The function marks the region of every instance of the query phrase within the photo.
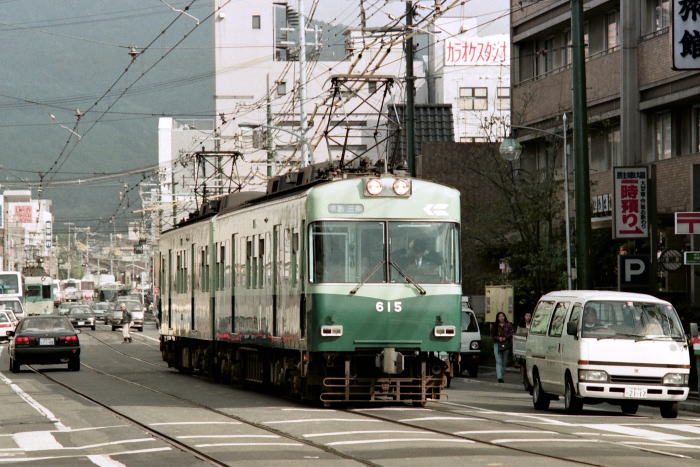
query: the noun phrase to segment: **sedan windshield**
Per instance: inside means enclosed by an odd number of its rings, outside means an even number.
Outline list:
[[[605,338],[636,339],[636,340],[662,338],[684,339],[684,334],[675,310],[671,305],[666,304],[628,301],[602,301],[598,302],[588,302],[584,309],[581,327],[582,331],[582,337]]]
[[[311,256],[310,275],[312,282],[318,283],[417,283],[439,284],[459,282],[458,240],[458,224],[438,222],[390,222],[368,221],[357,222],[337,221],[314,222],[310,229]]]
[[[46,317],[42,317],[38,318],[32,318],[26,319],[21,322],[18,334],[28,332],[28,333],[35,332],[72,332],[73,330],[72,326],[68,320],[64,318]]]

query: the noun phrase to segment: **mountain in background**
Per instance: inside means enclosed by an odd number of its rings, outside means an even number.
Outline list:
[[[56,162],[70,134],[57,123],[73,128],[75,109],[86,110],[107,90],[130,63],[129,46],[146,47],[178,15],[157,0],[0,0],[0,36],[3,46],[0,52],[0,162],[0,181],[37,180],[52,167],[61,166],[54,179],[76,179],[94,173],[115,172],[157,164],[157,115],[162,113],[182,117],[203,118],[214,113],[213,19],[202,22],[187,39],[150,71],[151,66],[197,24],[183,15],[146,51],[138,56],[125,75],[93,110],[82,117],[77,132],[83,135],[81,142],[64,162]],[[119,213],[116,230],[124,232],[129,218],[138,216],[129,212],[139,207],[138,188],[131,188],[121,209],[119,192],[141,180],[142,176],[108,180],[99,184],[78,184],[44,189],[40,197],[53,200],[57,232],[65,230],[64,221],[106,232],[114,227],[98,220]],[[213,0],[196,0],[189,13],[202,20],[213,11]],[[130,84],[130,89],[106,114],[102,114]],[[171,4],[181,9],[192,1],[172,0]],[[101,116],[101,121],[91,129],[92,124]],[[55,115],[57,122],[50,119],[50,113]]]

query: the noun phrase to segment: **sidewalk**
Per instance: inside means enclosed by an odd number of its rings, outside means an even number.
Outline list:
[[[697,391],[692,389],[687,400],[680,403],[679,409],[700,414],[700,397]],[[507,383],[520,385],[520,370],[516,367],[510,366],[505,368],[506,375],[505,379]],[[495,379],[495,366],[481,365],[479,368],[481,373],[483,369],[489,375],[493,374]],[[514,379],[512,375],[517,375],[517,379]]]

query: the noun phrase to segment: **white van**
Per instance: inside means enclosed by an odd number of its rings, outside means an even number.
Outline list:
[[[658,406],[663,418],[676,418],[678,411],[678,402],[686,399],[689,392],[688,383],[690,367],[688,344],[676,311],[670,303],[648,295],[631,293],[599,291],[560,291],[549,293],[540,299],[534,312],[526,346],[526,369],[528,379],[532,386],[533,403],[536,409],[545,410],[552,399],[563,396],[567,413],[578,413],[584,403],[610,402],[620,405],[624,413],[635,414],[640,404]]]
[[[462,310],[461,331],[461,348],[460,352],[461,360],[460,367],[463,372],[465,369],[470,377],[477,377],[480,358],[481,344],[481,336],[477,320],[475,314],[472,309],[463,304]]]

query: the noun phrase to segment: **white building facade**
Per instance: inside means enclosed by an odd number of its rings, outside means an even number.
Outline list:
[[[4,247],[3,268],[11,270],[21,270],[24,266],[36,263],[37,259],[41,258],[47,271],[54,265],[51,261],[53,248],[53,227],[52,200],[38,200],[32,199],[31,190],[5,190],[3,194],[3,205],[2,226],[4,233]]]
[[[431,32],[431,52],[428,64],[430,69],[432,98],[438,103],[452,104],[453,110],[456,142],[492,142],[507,136],[510,128],[510,0],[472,0],[466,4],[455,8],[437,21]]]
[[[299,52],[298,42],[299,18],[296,1],[284,2],[265,0],[253,2],[230,2],[215,0],[216,7],[226,4],[215,18],[215,103],[222,148],[242,151],[246,160],[237,167],[246,190],[264,190],[268,173],[274,175],[298,167],[300,159]],[[402,78],[405,70],[402,40],[404,31],[401,26],[389,31],[385,28],[349,29],[338,27],[344,19],[340,13],[333,23],[317,29],[318,23],[307,23],[306,50],[305,110],[308,124],[307,138],[311,162],[355,158],[361,155],[372,161],[385,158],[387,149],[385,142],[392,129],[382,116],[390,102],[404,102]],[[271,130],[274,147],[256,145],[250,128],[255,128],[266,137],[269,123],[275,128]],[[357,23],[359,6],[349,8],[345,2],[347,24]],[[333,76],[344,83],[334,95]],[[384,86],[391,81],[391,92],[384,96]],[[419,89],[416,102],[426,101]],[[418,62],[415,68],[420,78],[422,68]],[[349,81],[341,76],[353,75]]]

